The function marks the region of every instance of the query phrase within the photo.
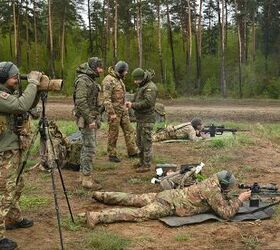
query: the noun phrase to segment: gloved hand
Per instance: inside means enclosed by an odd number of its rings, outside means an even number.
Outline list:
[[[32,71],[27,75],[28,83],[35,84],[37,86],[41,85],[40,84],[40,80],[42,76],[42,73],[37,71]]]

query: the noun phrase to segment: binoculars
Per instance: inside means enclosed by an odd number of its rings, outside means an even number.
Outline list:
[[[38,86],[38,90],[40,91],[44,91],[49,92],[47,91],[56,92],[60,92],[62,90],[63,84],[63,80],[61,79],[51,79],[46,75],[42,75],[42,76],[40,80],[40,85]],[[20,75],[20,79],[23,80],[27,80],[27,75]]]

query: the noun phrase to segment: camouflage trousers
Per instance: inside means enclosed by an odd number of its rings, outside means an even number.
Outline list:
[[[80,170],[83,175],[89,175],[91,174],[95,158],[96,148],[96,130],[94,129],[85,128],[81,128],[82,140],[82,147],[80,155]]]
[[[139,154],[140,160],[140,164],[146,166],[150,167],[151,166],[152,158],[152,134],[154,123],[145,123],[139,122],[138,121],[136,130],[137,134],[137,137],[136,142],[140,152]]]
[[[137,152],[137,148],[135,142],[135,132],[130,122],[128,113],[127,112],[123,112],[121,113],[117,113],[117,118],[113,120],[109,120],[108,122],[109,126],[108,137],[108,144],[107,151],[109,156],[117,156],[117,152],[116,147],[119,134],[119,133],[120,126],[123,132],[127,149],[128,155],[135,155]]]
[[[0,200],[1,198],[0,207],[0,238],[4,238],[5,228],[5,224],[14,223],[18,222],[22,220],[21,211],[19,205],[19,201],[24,185],[22,176],[19,181],[18,185],[16,185],[16,179],[19,173],[20,153],[18,150],[9,150],[11,151],[0,152]]]
[[[153,142],[158,142],[166,140],[177,139],[176,132],[174,128],[173,127],[169,127],[161,131],[157,132],[154,134],[153,134],[152,138]]]
[[[98,200],[106,204],[115,205],[132,206],[138,208],[119,208],[104,210],[100,212],[93,212],[89,213],[89,217],[93,217],[98,219],[98,223],[111,223],[121,221],[142,221],[152,219],[156,219],[167,216],[172,215],[174,212],[169,204],[161,200],[156,199],[156,193],[141,194],[141,195],[117,192],[94,192],[98,194]]]

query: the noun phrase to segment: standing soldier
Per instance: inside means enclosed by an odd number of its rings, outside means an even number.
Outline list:
[[[37,92],[37,88],[42,74],[34,71],[28,75],[28,86],[22,94],[21,96],[16,95],[19,81],[19,71],[16,65],[10,62],[1,62],[0,65],[0,249],[15,249],[17,246],[16,242],[4,237],[5,229],[12,229],[32,227],[34,221],[23,218],[21,214],[21,210],[19,206],[19,201],[24,185],[22,177],[19,178],[18,184],[16,184],[17,176],[20,170],[21,152],[29,146],[26,143],[30,133],[23,125],[28,123],[28,117],[26,114],[32,107],[38,103]],[[20,118],[25,118],[23,123],[19,124]]]
[[[102,187],[93,179],[92,174],[93,165],[95,156],[96,146],[96,131],[100,126],[100,111],[101,107],[99,102],[100,86],[95,80],[103,70],[102,60],[96,57],[91,57],[88,62],[80,65],[76,70],[77,74],[76,80],[75,80],[73,97],[75,106],[74,110],[78,126],[81,132],[83,144],[80,156],[80,166],[81,178],[80,178],[83,187],[97,190]]]
[[[137,145],[140,151],[140,160],[136,167],[137,167],[136,172],[142,173],[150,170],[152,159],[152,134],[153,128],[155,121],[155,106],[157,95],[157,88],[155,84],[151,81],[154,75],[154,72],[145,71],[140,68],[136,68],[132,74],[134,81],[138,86],[133,102],[127,102],[126,104],[127,108],[134,108],[137,124]]]
[[[111,66],[108,70],[109,74],[105,77],[102,83],[103,87],[103,92],[104,104],[108,117],[109,128],[108,135],[108,147],[107,149],[109,157],[109,161],[116,162],[120,162],[120,160],[117,156],[116,147],[117,142],[119,133],[119,127],[121,127],[123,131],[125,139],[127,149],[129,157],[137,157],[137,148],[135,142],[135,133],[130,123],[129,117],[128,110],[125,106],[125,97],[126,91],[125,86],[123,82],[124,77],[128,72],[128,65],[125,61],[120,61],[115,65],[114,70]]]

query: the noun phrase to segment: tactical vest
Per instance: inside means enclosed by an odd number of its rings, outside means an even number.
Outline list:
[[[73,100],[76,107],[76,92],[79,81],[79,80],[83,80],[87,82],[90,81],[92,85],[89,91],[88,92],[87,101],[88,99],[88,104],[91,109],[97,113],[95,114],[99,114],[99,110],[101,106],[100,99],[99,97],[101,88],[100,87],[94,80],[85,74],[82,74],[78,75],[74,83]],[[79,116],[79,114],[76,115]]]

